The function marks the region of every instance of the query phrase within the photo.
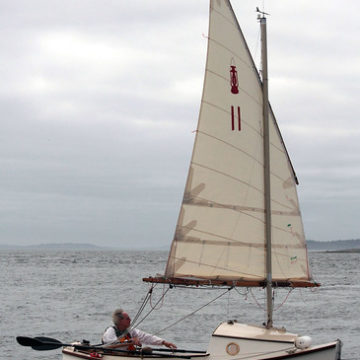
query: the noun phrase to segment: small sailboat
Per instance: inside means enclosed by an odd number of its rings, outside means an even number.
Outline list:
[[[145,282],[196,287],[204,286],[217,287],[257,287],[266,288],[267,300],[267,323],[258,326],[242,324],[232,321],[221,323],[213,333],[206,353],[161,353],[154,354],[118,352],[82,344],[75,344],[63,347],[63,360],[102,358],[108,360],[117,358],[152,357],[174,358],[178,357],[214,360],[269,359],[340,360],[341,340],[321,345],[312,345],[310,337],[297,335],[273,326],[273,289],[279,287],[314,287],[319,285],[310,276],[306,244],[296,188],[297,179],[268,99],[266,24],[265,14],[258,11],[262,37],[262,66],[261,77],[257,70],[229,0],[210,0],[210,14],[206,70],[199,118],[191,162],[180,212],[164,276],[144,278]],[[46,346],[46,338],[39,338],[37,347]]]

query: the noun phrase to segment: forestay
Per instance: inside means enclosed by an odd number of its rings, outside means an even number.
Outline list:
[[[229,1],[212,0],[210,4],[210,17],[207,61],[200,113],[192,157],[183,200],[164,278],[177,278],[240,281],[243,286],[263,286],[266,278],[265,259],[266,255],[265,236],[263,128],[262,86],[259,75]],[[272,241],[272,281],[294,286],[311,286],[305,239],[296,190],[296,178],[274,116],[270,113],[270,141]]]

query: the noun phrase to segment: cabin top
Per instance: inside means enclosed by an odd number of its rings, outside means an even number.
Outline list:
[[[234,338],[251,339],[265,340],[272,341],[278,341],[285,342],[294,343],[294,342],[298,335],[296,334],[286,332],[284,328],[280,329],[274,328],[267,329],[267,328],[261,326],[241,324],[234,321],[229,321],[220,324],[213,333],[213,336],[228,337]]]

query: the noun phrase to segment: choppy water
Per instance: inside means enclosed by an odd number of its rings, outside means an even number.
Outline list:
[[[1,282],[0,303],[0,359],[61,359],[61,349],[43,352],[28,349],[17,344],[15,338],[19,335],[34,337],[42,335],[56,338],[64,342],[86,339],[97,344],[103,331],[111,323],[110,316],[113,308],[122,307],[134,317],[148,290],[149,286],[141,281],[142,277],[162,272],[165,267],[167,252],[79,251],[1,251],[0,256],[0,278]],[[312,336],[314,343],[322,343],[340,338],[343,342],[343,359],[351,360],[360,359],[359,339],[360,329],[360,254],[342,254],[310,253],[310,260],[315,279],[324,285],[314,291],[297,289],[290,294],[285,303],[281,306],[288,293],[285,289],[277,292],[275,307],[279,307],[274,316],[276,326],[284,326],[290,331]],[[206,349],[211,332],[222,320],[236,319],[240,322],[259,324],[265,320],[263,290],[257,289],[245,294],[246,288],[229,292],[218,300],[189,318],[159,335],[183,348]],[[138,327],[154,333],[190,313],[221,294],[225,290],[193,290],[175,288],[167,293],[164,303]],[[166,288],[157,285],[152,298],[154,305]],[[151,309],[148,305],[144,314]]]

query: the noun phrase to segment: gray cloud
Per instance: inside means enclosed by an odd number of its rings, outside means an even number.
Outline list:
[[[2,49],[0,95],[1,127],[0,142],[1,243],[72,242],[92,242],[110,245],[137,246],[170,243],[172,237],[185,182],[199,107],[205,60],[208,7],[208,1],[143,0],[129,1],[4,1],[0,3],[1,38],[0,45]],[[359,91],[358,47],[357,2],[351,0],[346,7],[334,1],[285,3],[279,0],[269,3],[270,91],[271,102],[301,183],[299,190],[306,233],[309,238],[324,240],[359,237],[359,228],[356,217],[360,202],[359,183],[359,133],[357,95]],[[258,34],[253,1],[232,4],[258,64]]]

